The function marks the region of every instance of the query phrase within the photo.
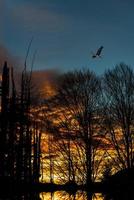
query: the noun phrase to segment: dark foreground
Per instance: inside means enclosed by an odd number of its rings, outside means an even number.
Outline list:
[[[0,185],[0,199],[23,199],[30,200],[28,199],[36,200],[40,199],[39,194],[39,193],[44,192],[48,192],[53,193],[56,191],[65,191],[71,195],[75,195],[77,191],[84,191],[91,194],[94,193],[101,193],[105,196],[105,200],[111,200],[109,199],[118,200],[130,200],[134,199],[134,169],[129,169],[131,170],[123,170],[114,175],[110,177],[106,180],[102,182],[94,183],[93,183],[89,185],[77,185],[77,184],[73,182],[64,184],[65,185],[61,185],[46,183],[38,183],[34,184],[22,183],[14,183],[8,180],[0,180],[1,184]],[[16,196],[17,198],[14,197]]]

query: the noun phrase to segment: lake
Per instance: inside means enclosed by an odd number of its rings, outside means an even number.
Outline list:
[[[57,191],[53,193],[46,193],[44,192],[40,193],[40,196],[41,200],[103,200],[104,198],[102,194],[101,193],[89,194],[87,196],[87,193],[82,191],[79,191],[75,194],[70,194],[64,191]]]
[[[32,193],[34,192],[22,194],[16,192],[16,194],[9,195],[8,193],[2,193],[4,194],[0,196],[0,200],[123,200],[130,200],[134,199],[133,197],[134,197],[132,193],[127,193],[125,190],[124,193],[118,193],[120,192],[114,193],[114,197],[110,195],[105,195],[105,196],[101,193],[89,193],[82,191],[78,191],[74,194],[69,193],[65,191],[56,191],[52,193],[50,192]]]
[[[77,191],[76,194],[70,194],[64,191],[56,191],[52,193],[48,192],[34,193],[18,194],[10,196],[9,197],[8,193],[1,196],[0,195],[0,200],[104,200],[104,199],[101,193],[91,194],[91,193],[87,195],[87,193],[82,191]]]

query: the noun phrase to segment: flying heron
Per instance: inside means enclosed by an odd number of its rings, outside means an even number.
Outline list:
[[[93,53],[92,58],[101,57],[101,53],[103,48],[105,47],[101,46],[100,47],[96,52],[97,53]]]

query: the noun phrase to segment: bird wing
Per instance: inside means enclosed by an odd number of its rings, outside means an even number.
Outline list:
[[[102,46],[97,50],[96,55],[100,56],[98,55],[100,55],[103,48],[103,46]]]

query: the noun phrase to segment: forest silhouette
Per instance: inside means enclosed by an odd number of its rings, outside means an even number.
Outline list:
[[[49,191],[64,190],[72,194],[79,190],[94,192],[101,192],[105,194],[105,198],[110,199],[112,195],[115,199],[119,199],[119,196],[124,195],[124,190],[128,195],[125,199],[133,199],[134,173],[134,73],[131,67],[123,63],[118,64],[112,69],[107,70],[102,76],[98,76],[93,72],[88,69],[83,69],[67,72],[58,76],[53,87],[55,92],[47,98],[42,98],[40,91],[35,91],[32,79],[32,71],[29,72],[25,66],[20,76],[20,86],[16,86],[15,76],[12,68],[5,62],[3,68],[0,92],[1,97],[0,128],[0,182],[2,186],[1,192],[4,193],[8,190],[9,194],[14,193],[33,191]],[[39,199],[38,195],[35,199]]]

